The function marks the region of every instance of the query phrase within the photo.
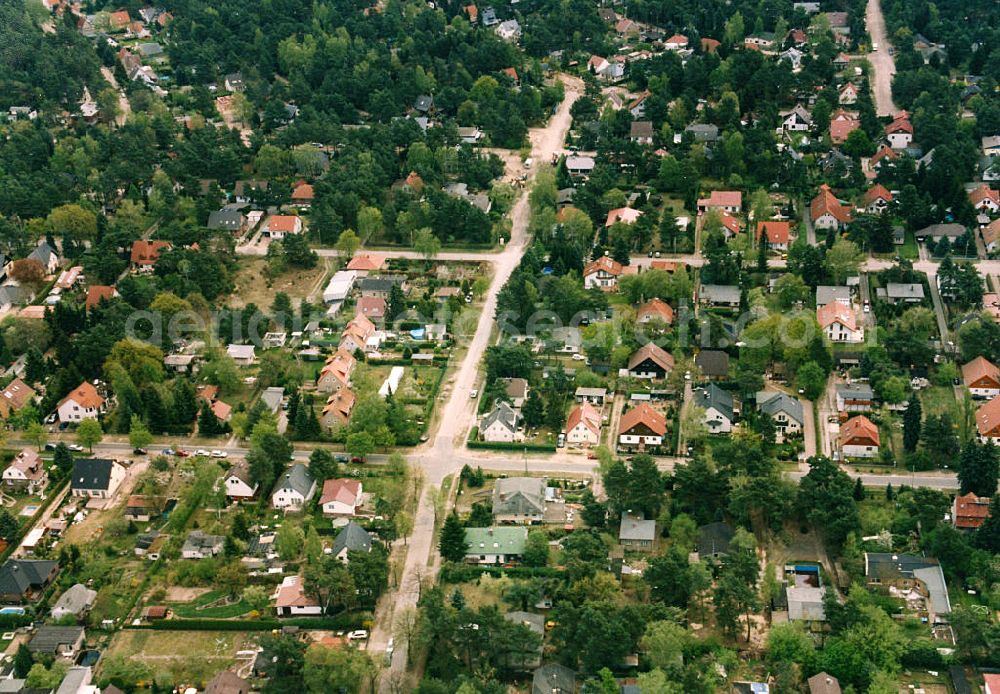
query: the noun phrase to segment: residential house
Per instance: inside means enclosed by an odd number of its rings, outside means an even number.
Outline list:
[[[934,625],[943,621],[952,610],[944,576],[940,564],[934,559],[903,554],[879,553],[869,553],[865,552],[865,575],[869,585],[895,591],[909,601],[915,598],[922,598],[926,608],[927,622]]]
[[[340,530],[334,541],[331,554],[342,562],[349,562],[349,552],[370,552],[373,540],[371,535],[357,523],[351,520]]]
[[[857,103],[859,95],[858,87],[849,81],[840,90],[838,96],[838,103],[841,105],[853,105]]]
[[[376,273],[382,271],[386,263],[386,258],[384,255],[372,253],[357,253],[352,258],[348,264],[346,270],[357,272],[357,276],[365,277],[370,273]]]
[[[85,637],[85,629],[81,626],[68,626],[42,625],[36,631],[27,645],[28,650],[35,655],[67,658],[74,659],[82,648]]]
[[[269,180],[252,179],[248,180],[237,180],[234,187],[234,202],[241,204],[245,204],[253,202],[255,198],[260,197],[267,193],[269,186]]]
[[[988,673],[983,673],[984,685],[983,691],[987,694],[1000,694],[1000,674]],[[956,692],[960,692],[960,694],[966,694],[960,690],[956,687]],[[957,666],[959,670],[963,669],[959,666]]]
[[[924,299],[924,289],[922,283],[894,283],[890,282],[883,288],[879,288],[876,293],[877,297],[884,300],[890,304],[908,303],[913,304],[922,303]]]
[[[94,605],[97,595],[97,591],[88,588],[78,582],[62,593],[52,608],[51,615],[53,619],[58,620],[71,616],[78,619],[84,616]]]
[[[300,208],[307,208],[311,206],[315,195],[313,186],[303,181],[297,181],[291,194],[291,203]]]
[[[272,215],[266,222],[262,232],[263,235],[272,239],[283,239],[286,235],[297,234],[301,233],[303,229],[303,223],[301,217],[290,215]]]
[[[664,47],[668,50],[685,50],[688,46],[689,38],[681,34],[674,34],[663,41]]]
[[[356,366],[356,358],[346,350],[339,349],[335,354],[329,357],[317,376],[316,391],[325,394],[332,393],[349,386],[351,375]]]
[[[634,378],[662,380],[673,370],[675,364],[673,356],[654,343],[650,342],[637,350],[630,358],[628,364],[629,375]]]
[[[805,57],[805,52],[794,46],[786,49],[779,54],[779,60],[790,64],[793,72],[799,72],[801,69],[801,64],[804,57]]]
[[[118,295],[118,290],[113,287],[97,284],[91,284],[87,289],[87,298],[84,304],[84,308],[88,311],[92,311],[103,301],[110,301]]]
[[[956,495],[952,507],[952,523],[955,528],[961,530],[974,530],[980,527],[990,515],[991,497],[980,497],[971,492],[964,495]]]
[[[466,562],[488,565],[496,565],[519,561],[523,555],[527,537],[528,529],[522,526],[496,526],[487,528],[465,528],[466,554],[465,558]]]
[[[647,403],[643,402],[622,415],[620,419],[618,443],[620,447],[630,450],[636,450],[643,451],[650,448],[657,448],[662,445],[666,432],[666,417]]]
[[[127,520],[137,522],[148,522],[154,512],[154,504],[153,499],[142,495],[130,495],[127,500],[125,510],[123,515]]]
[[[281,407],[284,396],[284,387],[273,386],[265,389],[260,396],[260,402],[265,405],[268,411],[273,414],[277,414]]]
[[[835,145],[841,145],[845,143],[851,132],[860,128],[861,124],[856,114],[839,109],[831,117],[829,132],[831,140]]]
[[[328,430],[348,425],[356,400],[356,396],[350,388],[345,387],[339,389],[329,397],[322,411],[320,419],[321,424]]]
[[[341,304],[354,287],[354,282],[358,277],[358,273],[353,270],[343,270],[334,273],[326,287],[323,291],[323,303],[332,304]]]
[[[83,458],[75,460],[70,483],[72,496],[107,499],[112,498],[126,476],[125,468],[114,460],[102,459]]]
[[[728,555],[735,532],[733,528],[724,522],[714,522],[699,527],[697,531],[696,550],[699,560],[713,560],[717,561]]]
[[[241,73],[238,72],[227,74],[224,79],[224,86],[227,91],[232,92],[242,92],[245,88],[245,83]]]
[[[504,401],[498,401],[494,407],[481,421],[479,432],[480,437],[485,441],[510,443],[520,438],[518,430],[522,420],[521,414]]]
[[[577,690],[577,677],[575,672],[569,668],[557,663],[549,663],[538,668],[533,672],[531,694],[575,694]]]
[[[42,266],[47,274],[52,274],[58,269],[60,262],[60,258],[54,249],[44,240],[41,240],[27,257],[27,259],[36,261]]]
[[[589,403],[585,401],[571,410],[568,416],[565,431],[565,438],[567,443],[587,446],[599,444],[601,429],[601,413]]]
[[[460,140],[463,144],[478,144],[484,134],[478,127],[472,126],[466,127],[458,127],[458,133]]]
[[[496,480],[492,497],[492,512],[495,524],[525,524],[538,523],[543,520],[545,508],[545,479],[533,477],[509,477]]]
[[[311,499],[316,489],[316,482],[309,471],[308,466],[302,463],[295,463],[282,476],[272,494],[272,506],[279,509],[292,510],[299,510],[304,507],[305,503]]]
[[[251,688],[248,681],[240,677],[235,673],[229,670],[223,670],[215,675],[207,684],[203,694],[249,694]]]
[[[33,299],[33,293],[29,288],[22,286],[8,285],[0,286],[0,312],[8,312],[17,307],[25,306]]]
[[[625,224],[632,224],[636,222],[642,214],[642,211],[628,207],[610,210],[607,215],[605,227],[608,228],[618,223]]]
[[[711,191],[708,197],[697,200],[697,209],[699,214],[703,214],[710,210],[715,210],[732,214],[738,214],[742,208],[742,193],[739,191]]]
[[[801,433],[805,422],[802,403],[798,400],[784,393],[775,391],[761,391],[756,394],[757,405],[760,412],[769,416],[775,427],[777,441],[783,441],[786,437]]]
[[[939,242],[943,238],[948,238],[952,243],[965,235],[966,229],[964,225],[956,223],[941,223],[930,225],[915,232],[918,241],[922,242],[929,239],[935,243]]]
[[[306,593],[303,577],[295,575],[285,577],[274,595],[276,613],[279,617],[294,616],[318,616],[323,614],[323,608],[315,597]]]
[[[964,384],[974,398],[993,398],[1000,395],[1000,368],[981,356],[979,356],[962,366],[962,375]]]
[[[213,230],[221,230],[228,231],[236,235],[240,235],[247,231],[247,217],[238,209],[223,208],[223,209],[212,211],[209,215],[207,227]]]
[[[785,590],[788,617],[789,621],[822,622],[826,620],[824,606],[826,587],[821,585],[815,585],[819,580],[818,572],[805,575],[795,574],[796,582],[787,586]]]
[[[983,155],[987,157],[993,157],[1000,156],[1000,135],[994,135],[992,136],[983,136],[981,139],[981,147]]]
[[[719,141],[720,137],[719,133],[719,129],[717,125],[704,123],[694,123],[689,125],[684,129],[684,134],[690,134],[696,144],[713,144]]]
[[[581,177],[590,175],[592,173],[596,163],[593,157],[585,156],[572,155],[566,157],[565,163],[568,174],[572,177]]]
[[[183,559],[203,559],[216,556],[222,552],[226,537],[218,535],[209,535],[200,530],[194,530],[189,533],[182,547],[181,551]]]
[[[588,402],[595,405],[603,406],[607,396],[607,388],[590,388],[581,386],[576,389],[575,394],[575,399],[579,402]]]
[[[58,573],[59,565],[58,561],[8,559],[0,568],[0,602],[17,603],[32,601],[38,598],[49,585]]]
[[[801,105],[797,105],[793,108],[779,112],[779,116],[781,123],[780,129],[784,132],[805,132],[809,130],[812,122],[811,115],[807,109]]]
[[[658,298],[654,298],[649,301],[641,305],[637,310],[636,317],[638,322],[644,324],[654,321],[660,321],[668,325],[673,324],[674,315],[674,311],[668,303]]]
[[[883,213],[893,201],[893,197],[890,191],[880,184],[876,184],[867,190],[864,195],[863,202],[863,208],[868,214],[879,215]]]
[[[341,335],[341,339],[338,347],[338,351],[343,351],[349,354],[353,354],[360,350],[364,352],[369,342],[375,335],[376,331],[376,327],[373,322],[363,315],[356,315],[347,325]]]
[[[739,287],[734,285],[724,285],[702,284],[698,292],[698,299],[699,303],[706,305],[730,308],[735,308],[739,307],[741,298],[741,292]]]
[[[870,412],[873,407],[874,392],[870,385],[866,383],[855,383],[851,384],[838,384],[835,387],[837,412]]]
[[[845,459],[854,458],[873,458],[879,456],[880,436],[878,428],[873,422],[864,415],[860,414],[853,417],[841,426],[838,441],[838,447]]]
[[[654,133],[652,121],[635,121],[630,124],[630,141],[634,142],[641,145],[652,145]]]
[[[884,143],[879,143],[875,154],[870,157],[868,161],[868,168],[873,171],[878,171],[885,162],[892,162],[898,160],[901,155],[886,144]]]
[[[710,384],[706,387],[699,388],[694,391],[694,401],[696,405],[704,410],[703,422],[711,434],[731,433],[734,420],[734,400],[731,393],[714,384]]]
[[[845,306],[839,302],[832,302],[817,309],[817,320],[821,328],[829,339],[833,342],[850,343],[858,343],[864,341],[864,328],[858,325],[856,316],[853,309]]]
[[[766,238],[766,242],[769,249],[773,250],[784,251],[788,250],[790,243],[791,226],[789,222],[785,221],[761,221],[757,223],[756,232],[756,239],[759,244],[762,238]]]
[[[852,292],[850,287],[843,286],[820,285],[816,287],[816,307],[820,308],[832,302],[838,302],[849,309],[852,305]]]
[[[997,219],[980,228],[980,233],[985,247],[988,253],[995,253],[1000,247],[1000,219]]]
[[[987,184],[983,183],[968,193],[970,202],[977,211],[982,213],[995,214],[1000,210],[1000,191],[990,188]]]
[[[522,378],[505,378],[500,380],[505,384],[506,395],[510,398],[512,406],[518,410],[522,407],[527,399],[529,390],[528,381]]]
[[[152,240],[140,239],[133,242],[130,259],[132,269],[136,271],[145,272],[152,272],[161,251],[170,249],[169,242],[162,240]]]
[[[616,290],[618,278],[625,272],[622,265],[608,256],[601,256],[600,258],[587,264],[583,271],[584,286],[588,289],[596,287],[606,291]]]
[[[841,229],[851,221],[851,213],[849,208],[842,204],[833,194],[829,186],[825,183],[820,186],[818,195],[810,203],[810,213],[813,224],[816,229]]]
[[[904,150],[909,147],[913,139],[913,127],[909,120],[909,115],[906,111],[902,111],[894,118],[892,122],[885,126],[885,134],[890,146],[895,150]]]
[[[326,479],[323,486],[319,504],[325,516],[355,516],[362,502],[363,488],[362,481],[344,478]]]
[[[251,478],[248,464],[242,460],[231,467],[223,479],[223,483],[228,498],[234,501],[250,501],[256,498],[260,485]]]
[[[405,276],[399,275],[380,275],[382,276],[370,277],[372,276],[362,278],[359,286],[362,297],[378,297],[389,301],[393,286],[398,286],[405,293],[408,289]]]
[[[980,441],[984,443],[989,442],[1000,444],[1000,397],[995,397],[977,409],[975,417]]]
[[[497,36],[504,41],[515,42],[520,38],[521,32],[521,28],[517,20],[513,19],[502,21],[495,29]]]
[[[24,448],[14,457],[10,464],[3,472],[2,479],[5,488],[26,492],[30,495],[37,495],[44,489],[48,482],[48,476],[43,462],[37,452],[30,448]]]
[[[825,672],[821,672],[807,679],[807,683],[809,690],[809,694],[842,694],[841,688],[837,678]]]
[[[721,350],[706,350],[704,349],[699,351],[695,358],[695,364],[704,378],[711,380],[727,379],[729,371],[729,354]]]
[[[255,349],[254,345],[230,344],[227,347],[227,355],[235,362],[237,366],[251,366],[255,361]]]
[[[639,36],[642,28],[640,24],[630,19],[622,18],[617,21],[615,25],[615,31],[619,38],[634,38]]]
[[[624,549],[633,551],[650,552],[654,551],[656,542],[657,533],[655,520],[645,520],[642,515],[637,515],[627,511],[622,514],[618,540]]]

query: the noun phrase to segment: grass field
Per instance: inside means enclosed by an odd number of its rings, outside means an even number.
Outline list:
[[[924,416],[932,414],[937,415],[947,413],[952,417],[952,421],[957,423],[960,418],[961,409],[955,397],[954,390],[948,386],[933,386],[920,391],[920,398]]]
[[[221,619],[242,616],[251,610],[250,606],[242,600],[232,604],[225,604],[223,591],[210,591],[186,603],[171,603],[170,607],[174,614],[182,618]]]
[[[115,635],[105,657],[118,656],[141,662],[151,668],[154,673],[168,672],[173,682],[203,683],[220,671],[236,663],[235,652],[248,648],[251,642],[248,634],[240,632],[127,630]]]
[[[241,258],[239,271],[235,277],[235,286],[232,295],[232,303],[237,306],[246,306],[252,302],[267,313],[277,292],[285,292],[292,300],[293,307],[297,308],[299,300],[308,296],[319,283],[321,285],[327,271],[322,261],[310,270],[292,269],[271,280],[264,274],[267,262],[263,259]]]

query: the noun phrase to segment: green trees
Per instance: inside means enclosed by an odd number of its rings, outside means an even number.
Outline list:
[[[634,457],[628,468],[621,460],[617,460],[602,474],[607,495],[609,508],[613,514],[618,515],[627,510],[647,518],[656,518],[659,514],[663,499],[663,478],[651,456],[641,454]]]
[[[914,394],[910,397],[908,406],[903,417],[903,440],[904,450],[908,452],[915,451],[919,442],[920,438],[922,423],[922,411],[919,397]]]
[[[438,548],[442,558],[448,561],[459,562],[463,561],[467,550],[467,545],[465,539],[465,530],[457,515],[454,512],[447,516],[441,529]]]
[[[351,648],[328,648],[314,646],[306,649],[302,674],[307,692],[318,694],[322,692],[343,692],[347,694],[360,694],[377,673],[377,668],[366,652]]]
[[[103,438],[104,433],[100,423],[95,419],[85,419],[78,425],[76,437],[79,444],[88,448],[91,453],[94,445],[100,442]]]
[[[144,448],[152,442],[153,438],[145,424],[138,415],[132,415],[130,423],[129,436],[129,444],[133,449]]]
[[[961,495],[971,492],[982,497],[991,497],[997,492],[998,476],[998,462],[996,448],[990,444],[981,444],[974,440],[970,440],[962,448],[959,461],[958,474]]]
[[[822,533],[825,540],[832,551],[838,552],[848,534],[861,528],[854,496],[854,485],[849,476],[834,463],[824,456],[816,456],[809,460],[810,471],[801,481],[797,497],[797,504],[802,514],[816,530]]]

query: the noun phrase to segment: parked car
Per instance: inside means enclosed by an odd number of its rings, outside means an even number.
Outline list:
[[[166,448],[161,451],[161,454],[167,456],[171,456],[175,455],[175,451],[170,448]]]
[[[175,455],[178,457],[187,457],[191,454],[189,452],[179,449],[175,450]]]
[[[197,456],[208,457],[210,456],[210,452],[208,450],[204,449],[197,449],[194,454],[195,455]]]
[[[335,454],[334,457],[335,462],[340,463],[345,463],[350,462],[350,457],[345,454]]]
[[[49,442],[44,445],[44,450],[47,451],[52,451],[56,450],[57,446],[57,444]]]
[[[210,456],[213,458],[228,458],[228,452],[216,449],[211,451]]]
[[[137,447],[133,449],[133,454],[136,455],[146,455],[148,451],[147,452],[147,448]]]
[[[365,630],[356,630],[349,633],[348,636],[348,640],[364,640],[368,638],[368,632]]]
[[[70,451],[77,452],[82,452],[84,449],[82,445],[76,444],[70,444],[68,447]]]
[[[366,460],[364,456],[355,456],[353,457],[352,457],[350,462],[353,463],[358,464],[362,464],[366,462]]]

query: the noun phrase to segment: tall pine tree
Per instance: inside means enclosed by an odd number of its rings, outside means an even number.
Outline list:
[[[965,444],[962,450],[959,462],[958,476],[960,483],[960,494],[966,494],[971,492],[981,497],[991,497],[997,492],[998,476],[998,464],[996,448],[991,444],[981,444],[973,440]]]
[[[439,545],[439,552],[446,561],[461,562],[464,558],[468,547],[465,540],[465,530],[457,515],[453,512],[446,518],[441,531]]]
[[[920,439],[922,424],[922,410],[919,398],[918,398],[915,393],[910,396],[908,406],[903,418],[903,443],[905,452],[912,452],[916,450]]]

